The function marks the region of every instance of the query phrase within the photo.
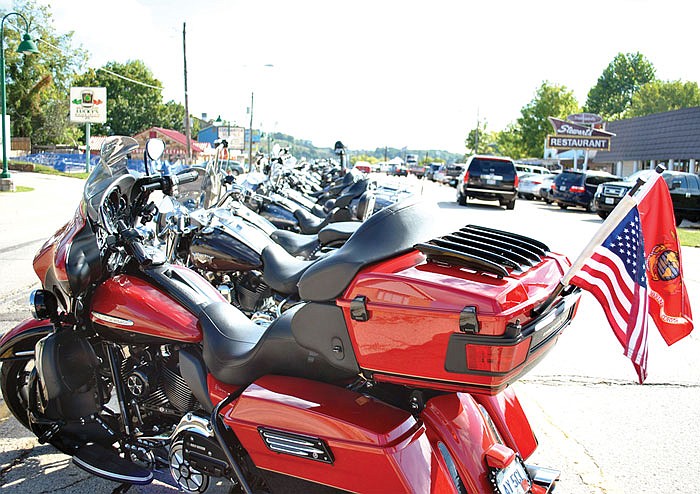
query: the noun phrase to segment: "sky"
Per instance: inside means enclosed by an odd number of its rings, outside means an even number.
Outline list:
[[[696,55],[700,39],[696,20],[697,4],[691,1],[597,0],[578,2],[539,0],[492,0],[479,2],[464,0],[295,0],[118,0],[37,0],[50,5],[57,33],[74,31],[74,42],[90,52],[89,67],[99,67],[111,61],[143,60],[164,86],[163,99],[184,103],[183,22],[186,26],[189,113],[222,119],[248,127],[247,107],[254,92],[254,127],[290,134],[328,148],[341,139],[350,149],[401,148],[464,152],[464,138],[479,120],[491,131],[501,130],[518,118],[521,108],[530,102],[544,80],[572,89],[581,106],[585,103],[588,92],[617,53],[640,52],[654,64],[659,80],[700,81],[700,68]]]

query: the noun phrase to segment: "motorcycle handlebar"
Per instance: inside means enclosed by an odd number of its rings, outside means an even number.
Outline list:
[[[145,248],[141,242],[141,237],[137,230],[133,228],[129,228],[123,220],[119,220],[117,226],[118,232],[124,246],[129,254],[132,255],[139,265],[146,267],[152,263],[152,260],[146,251]]]

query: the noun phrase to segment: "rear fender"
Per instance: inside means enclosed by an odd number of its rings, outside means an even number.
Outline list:
[[[48,319],[38,320],[31,318],[25,320],[0,338],[0,360],[8,360],[21,358],[34,357],[34,349],[36,342],[54,330],[53,324]]]
[[[456,469],[467,492],[488,493],[494,490],[489,478],[489,470],[485,461],[485,453],[494,444],[498,442],[496,435],[488,423],[478,403],[469,394],[458,393],[438,396],[429,400],[421,414],[421,418],[425,425],[432,450],[439,453],[447,464],[452,463],[452,469]]]

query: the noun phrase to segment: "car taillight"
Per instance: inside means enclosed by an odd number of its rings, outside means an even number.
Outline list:
[[[466,357],[468,369],[476,371],[493,372],[508,372],[516,368],[526,360],[529,351],[530,341],[530,337],[514,345],[507,346],[489,345],[466,344]]]
[[[516,173],[514,181],[514,187],[515,185],[516,189],[519,184],[519,177]]]
[[[575,193],[581,193],[585,192],[585,187],[581,186],[571,186],[569,190],[570,192]]]
[[[464,172],[463,182],[466,183],[469,181],[469,172],[467,171]]]

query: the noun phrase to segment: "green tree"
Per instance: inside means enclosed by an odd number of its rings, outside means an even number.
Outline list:
[[[112,135],[125,135],[130,136],[154,126],[160,126],[162,117],[166,116],[171,124],[175,104],[169,104],[167,110],[163,108],[161,86],[161,82],[155,78],[149,68],[140,60],[132,60],[124,63],[110,62],[100,69],[90,69],[75,80],[74,86],[107,87],[107,122],[103,125],[95,125],[93,131],[95,135],[103,134]],[[177,126],[183,127],[184,108]]]
[[[68,96],[73,76],[82,68],[87,58],[86,52],[80,48],[73,47],[73,33],[59,34],[54,29],[52,15],[48,6],[38,4],[33,0],[19,0],[14,2],[12,10],[0,9],[0,17],[12,11],[22,14],[30,24],[30,34],[37,42],[39,53],[25,56],[15,52],[25,28],[24,22],[18,17],[13,16],[6,18],[4,36],[5,48],[7,110],[12,122],[12,136],[31,137],[35,144],[70,142],[76,137],[75,129],[68,124]]]
[[[634,94],[645,84],[655,79],[655,68],[643,55],[638,52],[625,54],[620,53],[613,59],[600,76],[595,86],[589,91],[584,111],[600,114],[603,118],[611,120],[620,118],[631,104]]]
[[[521,130],[516,123],[511,123],[503,130],[497,133],[495,147],[495,151],[502,156],[507,156],[514,159],[518,159],[528,156],[523,147],[523,143],[521,135]]]
[[[486,121],[479,122],[477,128],[470,130],[465,140],[465,146],[467,150],[467,156],[473,154],[493,154],[497,153],[496,149],[497,133],[488,131],[488,125]]]
[[[683,82],[679,80],[673,81],[657,81],[648,82],[641,87],[634,95],[628,110],[625,113],[624,117],[636,117],[685,108],[700,106],[700,88],[696,82]]]
[[[523,157],[541,157],[544,153],[544,143],[546,136],[553,131],[547,117],[565,117],[570,114],[579,112],[579,105],[572,91],[562,85],[553,85],[545,80],[538,89],[533,100],[521,109],[521,115],[518,119],[516,128],[520,137],[520,149]]]

